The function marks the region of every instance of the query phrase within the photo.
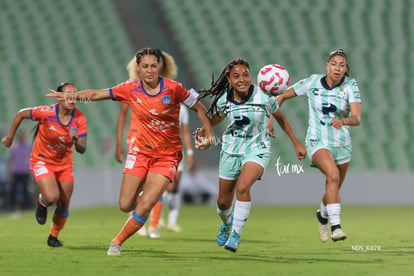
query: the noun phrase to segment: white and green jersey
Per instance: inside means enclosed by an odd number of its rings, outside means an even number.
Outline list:
[[[361,102],[359,89],[355,80],[345,76],[341,83],[336,86],[331,88],[326,84],[325,75],[315,74],[308,78],[300,81],[293,86],[295,92],[297,96],[305,95],[308,97],[309,119],[306,141],[314,145],[320,142],[325,145],[337,147],[351,144],[350,127],[345,125],[339,129],[335,129],[331,124],[332,118],[344,118],[350,116],[350,103],[355,102]]]
[[[228,125],[222,137],[222,150],[228,154],[233,155],[243,155],[250,152],[260,150],[270,152],[271,147],[267,127],[270,114],[278,111],[278,106],[274,97],[270,97],[265,94],[255,85],[251,85],[248,96],[244,101],[239,103],[233,100],[233,93],[231,89],[218,100],[217,105],[217,111],[219,115],[223,115],[227,117]]]

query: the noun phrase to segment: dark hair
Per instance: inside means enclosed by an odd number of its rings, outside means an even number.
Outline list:
[[[67,82],[63,82],[57,87],[56,92],[63,92],[63,88],[68,85],[74,85],[73,83]],[[33,129],[32,131],[34,132],[32,140],[32,144],[34,142],[37,136],[39,129],[39,124],[37,124]]]
[[[239,58],[230,61],[223,70],[220,75],[216,81],[214,81],[214,74],[212,77],[212,81],[210,89],[203,89],[197,92],[201,93],[200,94],[199,99],[207,97],[214,97],[210,105],[207,113],[210,118],[216,113],[216,105],[218,100],[231,86],[228,81],[227,78],[231,69],[237,65],[245,65],[250,71],[250,65],[246,60]]]
[[[347,70],[345,73],[345,75],[349,77],[350,75],[350,69],[348,63],[348,59],[347,55],[343,49],[339,48],[331,52],[330,51],[327,61],[328,63],[333,57],[338,55],[344,57],[346,62]]]
[[[157,60],[158,64],[159,63],[161,58],[162,58],[162,54],[160,50],[151,48],[143,48],[137,52],[136,55],[136,63],[140,65],[141,57],[147,55],[152,55],[156,56]]]
[[[72,83],[67,82],[63,82],[57,87],[56,91],[59,92],[63,92],[63,88],[68,85],[75,85]]]

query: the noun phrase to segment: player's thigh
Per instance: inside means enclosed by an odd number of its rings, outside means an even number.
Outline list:
[[[120,208],[123,209],[129,209],[134,207],[136,203],[144,178],[130,174],[124,173],[121,185],[119,199]]]

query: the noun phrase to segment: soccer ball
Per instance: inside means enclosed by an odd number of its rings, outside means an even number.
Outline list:
[[[277,96],[283,93],[288,87],[289,82],[290,78],[288,71],[282,66],[277,64],[269,64],[262,67],[259,71],[257,78],[257,82],[262,91],[266,94],[270,96]]]

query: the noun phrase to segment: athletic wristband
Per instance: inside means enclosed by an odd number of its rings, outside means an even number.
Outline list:
[[[191,149],[187,149],[186,153],[188,156],[192,156],[193,154],[193,150]]]

